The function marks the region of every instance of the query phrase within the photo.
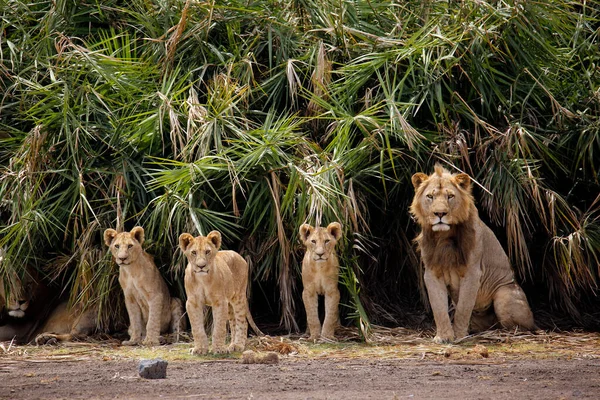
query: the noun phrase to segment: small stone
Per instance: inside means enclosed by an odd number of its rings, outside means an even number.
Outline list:
[[[274,352],[268,352],[263,354],[255,352],[251,350],[247,350],[242,353],[242,364],[277,364],[279,361],[279,355]]]
[[[168,362],[164,360],[160,359],[151,359],[147,360],[141,360],[138,366],[138,370],[140,377],[147,379],[162,379],[166,378],[166,373]]]

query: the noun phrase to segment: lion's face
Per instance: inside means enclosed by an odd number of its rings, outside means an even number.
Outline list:
[[[329,224],[326,228],[322,227],[314,227],[304,223],[300,228],[300,238],[307,249],[307,253],[311,255],[312,259],[316,262],[326,262],[334,253],[336,244],[342,235],[342,227],[337,221]]]
[[[180,248],[185,255],[188,261],[188,265],[192,268],[192,272],[202,275],[209,274],[214,259],[217,254],[221,244],[221,234],[217,231],[211,231],[206,237],[200,236],[194,238],[190,233],[182,233],[179,238],[179,244]]]
[[[437,232],[450,230],[451,226],[465,221],[469,216],[473,202],[469,175],[463,174],[452,174],[437,164],[434,173],[429,176],[420,172],[413,175],[412,182],[415,189],[415,195],[410,210],[421,226],[428,227]]]
[[[104,233],[104,241],[109,248],[116,262],[120,266],[126,266],[137,261],[140,255],[143,253],[142,244],[144,240],[144,230],[140,227],[135,227],[129,232],[124,232],[118,233],[113,229],[107,229]]]
[[[7,271],[4,279],[0,279],[0,309],[5,306],[9,316],[17,318],[21,318],[25,317],[27,309],[29,308],[32,297],[37,288],[36,276],[32,276],[32,272],[26,271],[25,277],[22,280],[16,273]],[[4,254],[0,248],[0,263],[4,262]]]

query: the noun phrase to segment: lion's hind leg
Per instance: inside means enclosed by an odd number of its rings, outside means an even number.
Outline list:
[[[230,317],[231,333],[231,343],[229,347],[229,351],[242,351],[244,350],[247,337],[247,331],[248,325],[246,317],[247,303],[246,305],[245,293],[232,300],[229,310],[233,312],[233,318]],[[234,324],[231,324],[232,320]]]
[[[524,291],[515,283],[502,286],[496,291],[493,298],[494,310],[497,318],[501,325],[507,329],[512,329],[518,326],[523,329],[532,331],[537,329],[533,318],[533,314],[528,303]]]
[[[488,308],[487,310],[480,312],[473,311],[470,324],[470,331],[476,333],[482,332],[487,330],[491,328],[499,322],[493,310]]]
[[[179,335],[187,329],[187,324],[184,315],[183,302],[178,298],[172,297],[170,301],[171,320],[170,325],[170,332]]]

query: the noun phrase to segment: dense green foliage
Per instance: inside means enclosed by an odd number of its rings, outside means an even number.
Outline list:
[[[600,7],[597,2],[545,1],[409,1],[321,0],[271,1],[93,0],[1,1],[0,83],[3,95],[0,107],[0,245],[7,250],[0,274],[32,264],[64,284],[73,300],[113,305],[116,271],[100,239],[105,228],[144,226],[149,249],[175,289],[180,291],[182,256],[176,248],[179,233],[207,234],[212,228],[222,231],[226,247],[238,250],[251,261],[253,286],[288,330],[301,321],[299,266],[302,254],[296,231],[303,222],[324,225],[338,219],[344,226],[342,281],[347,314],[367,330],[369,321],[404,324],[420,295],[420,265],[411,241],[417,230],[406,211],[413,194],[409,176],[418,171],[430,172],[435,161],[468,173],[476,180],[476,196],[481,216],[498,234],[536,308],[569,312],[575,321],[595,303],[600,263],[600,184],[600,70],[599,31]]]

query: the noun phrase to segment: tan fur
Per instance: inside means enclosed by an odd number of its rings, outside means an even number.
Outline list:
[[[306,311],[308,328],[311,340],[316,340],[320,337],[335,339],[335,329],[339,323],[338,316],[338,309],[340,294],[338,287],[339,263],[335,247],[342,234],[341,225],[337,222],[332,222],[326,228],[320,227],[313,227],[304,223],[299,230],[301,240],[306,247],[306,251],[302,263],[303,301]],[[318,314],[318,295],[325,295],[325,317],[322,330]]]
[[[212,231],[205,237],[201,236],[195,237],[188,233],[180,234],[179,243],[180,248],[187,258],[188,262],[185,272],[185,288],[187,296],[186,308],[191,325],[194,339],[192,354],[206,354],[208,350],[208,340],[204,325],[204,305],[212,306],[213,320],[212,347],[213,353],[221,353],[244,350],[247,336],[247,323],[249,322],[257,334],[261,334],[255,324],[249,311],[246,291],[248,282],[248,263],[235,251],[219,251],[221,244],[221,234],[217,231]],[[229,320],[232,340],[229,347],[225,347],[228,318]]]
[[[470,177],[465,174],[453,174],[436,164],[435,171],[431,176],[417,172],[412,178],[415,194],[410,210],[422,229],[421,234],[416,238],[425,268],[424,279],[433,313],[437,331],[434,341],[440,343],[463,338],[468,334],[470,322],[472,330],[485,330],[498,321],[505,328],[521,327],[530,330],[535,329],[533,316],[524,293],[514,278],[514,274],[506,254],[494,234],[480,219],[473,200]],[[454,325],[452,325],[448,312],[448,294],[455,305]]]
[[[242,353],[242,364],[275,364],[279,363],[279,357],[278,353],[272,351],[265,353],[256,352],[252,350],[247,350]]]
[[[182,317],[183,309],[181,300],[177,298],[171,298],[167,286],[151,256],[143,250],[144,230],[140,227],[135,227],[129,232],[118,233],[113,229],[107,229],[104,233],[104,240],[119,267],[119,282],[123,290],[130,323],[129,331],[130,339],[121,344],[126,345],[134,345],[141,344],[149,346],[159,345],[159,337],[161,333],[172,332],[185,329],[185,321]]]
[[[45,303],[56,304],[47,298],[48,292],[46,287],[39,283],[37,275],[33,270],[28,270],[23,282],[16,274],[10,274],[10,282],[6,283],[10,290],[10,294],[7,299],[4,280],[0,279],[0,308],[6,306],[6,311],[12,321],[0,327],[0,341],[16,339],[17,342],[29,342],[34,336],[36,344],[54,343],[65,341],[70,341],[76,337],[87,336],[96,330],[95,316],[97,310],[93,308],[84,311],[79,307],[68,308],[66,301],[59,303],[50,313]],[[37,302],[40,307],[29,305]]]
[[[54,344],[58,342],[68,342],[92,334],[96,329],[97,308],[93,307],[84,310],[79,306],[69,307],[66,301],[59,304],[52,312],[40,331],[42,333],[36,334],[35,341],[36,345],[49,344]]]

